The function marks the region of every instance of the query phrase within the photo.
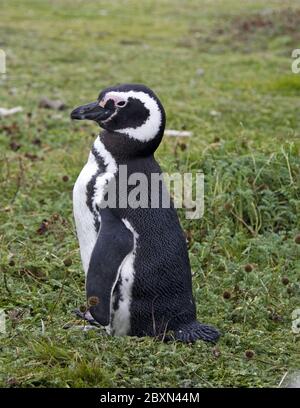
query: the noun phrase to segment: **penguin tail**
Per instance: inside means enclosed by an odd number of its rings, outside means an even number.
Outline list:
[[[215,327],[205,324],[203,324],[197,321],[192,321],[192,322],[185,324],[180,325],[173,333],[173,336],[175,340],[187,343],[193,343],[198,340],[203,340],[209,342],[216,343],[220,337],[220,333]]]

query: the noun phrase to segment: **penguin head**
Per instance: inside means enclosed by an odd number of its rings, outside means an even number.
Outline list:
[[[98,99],[94,102],[78,107],[71,112],[71,118],[79,120],[88,119],[96,122],[111,135],[110,144],[120,141],[124,146],[124,139],[131,142],[131,146],[140,146],[139,150],[143,150],[147,144],[148,150],[154,151],[160,143],[163,133],[165,125],[165,112],[161,103],[158,98],[151,89],[143,85],[137,84],[124,84],[118,86],[110,87],[100,92]],[[119,135],[119,139],[115,135]]]

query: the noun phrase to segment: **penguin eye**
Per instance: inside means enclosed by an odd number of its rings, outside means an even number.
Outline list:
[[[124,107],[127,103],[126,101],[120,101],[116,103],[116,106],[120,107]]]

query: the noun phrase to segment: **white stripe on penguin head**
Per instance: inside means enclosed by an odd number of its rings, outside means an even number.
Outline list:
[[[149,112],[149,116],[145,122],[140,126],[136,128],[128,128],[116,129],[117,132],[126,134],[130,137],[139,141],[146,142],[154,138],[158,134],[162,121],[162,114],[158,105],[157,101],[152,97],[146,93],[140,91],[136,91],[120,92],[112,91],[105,95],[105,100],[118,98],[122,97],[121,98],[127,101],[131,97],[139,100],[143,103],[145,107]],[[108,122],[115,115],[113,115],[105,122]]]

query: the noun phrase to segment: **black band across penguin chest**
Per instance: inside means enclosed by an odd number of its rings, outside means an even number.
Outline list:
[[[94,203],[96,191],[96,182],[98,177],[105,173],[106,169],[106,166],[103,159],[100,155],[99,153],[94,146],[93,146],[91,151],[97,163],[98,169],[94,175],[91,178],[86,187],[86,192],[87,196],[86,203],[89,209],[92,213],[94,217],[94,223],[96,231],[98,232],[100,227],[99,216],[99,214],[96,209]]]

